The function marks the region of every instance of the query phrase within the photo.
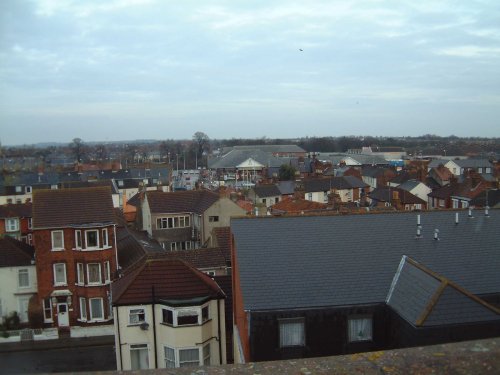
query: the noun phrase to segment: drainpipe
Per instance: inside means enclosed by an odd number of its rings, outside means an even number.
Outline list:
[[[157,345],[156,332],[155,313],[155,293],[154,284],[152,287],[152,316],[153,320],[152,325],[153,330],[154,346],[155,370],[156,369],[158,368],[157,353]]]
[[[114,240],[114,246],[116,261],[116,270],[118,270],[119,269],[118,256],[117,242],[116,229],[116,224],[113,224]]]
[[[118,343],[120,359],[120,371],[123,371],[123,367],[122,350],[121,337],[120,333],[119,314],[119,307],[118,305],[116,309],[117,315],[117,321],[115,324],[117,325],[118,331]]]
[[[219,360],[221,366],[222,364],[222,349],[221,330],[221,326],[220,303],[220,299],[217,300],[218,320],[217,318],[218,324],[218,335],[219,353]]]

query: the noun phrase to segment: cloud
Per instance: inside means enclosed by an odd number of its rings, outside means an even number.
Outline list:
[[[474,45],[465,45],[461,46],[451,47],[436,50],[436,54],[441,55],[456,57],[469,58],[474,58],[491,57],[495,58],[500,57],[500,47],[485,47]]]
[[[77,17],[88,17],[98,13],[109,13],[132,7],[148,5],[154,3],[154,0],[125,0],[103,1],[99,1],[61,0],[38,0],[34,2],[36,6],[35,14],[46,17],[51,17],[60,13],[69,13]]]

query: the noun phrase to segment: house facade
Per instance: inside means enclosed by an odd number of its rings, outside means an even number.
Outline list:
[[[165,259],[157,258],[146,260],[139,266],[113,283],[113,306],[115,322],[115,334],[117,365],[117,370],[130,370],[218,365],[227,363],[226,359],[224,294],[215,281],[186,263],[178,259]]]
[[[344,176],[338,177],[304,180],[303,184],[304,190],[304,194],[303,198],[310,201],[321,203],[329,203],[329,194],[336,194],[342,203],[353,202],[359,202],[361,198],[368,191],[369,185],[354,176]]]
[[[235,361],[243,362],[324,356],[411,346],[421,343],[432,344],[461,340],[494,337],[500,335],[500,311],[497,307],[500,296],[500,280],[498,276],[498,256],[493,250],[500,240],[497,227],[500,214],[499,210],[490,210],[490,216],[477,215],[469,220],[466,212],[458,212],[458,222],[454,212],[432,211],[421,213],[391,213],[358,215],[271,217],[252,219],[234,219],[231,224],[233,251],[233,307],[235,323]],[[364,236],[351,236],[355,227],[363,228]]]
[[[231,217],[245,215],[246,211],[228,198],[207,190],[194,190],[192,191],[164,192],[147,192],[141,206],[142,216],[142,229],[147,231],[149,235],[155,239],[167,250],[187,250],[199,248],[209,239],[211,233],[214,228],[228,226]]]
[[[104,324],[112,321],[110,286],[118,267],[116,245],[116,223],[110,189],[106,187],[69,189],[37,191],[34,195],[33,214],[33,234],[37,263],[38,296],[40,304],[43,308],[44,322],[48,325],[66,329],[72,326]]]
[[[9,204],[0,206],[0,237],[9,236],[22,241],[28,244],[32,244],[32,203],[20,203],[18,204]]]
[[[14,312],[18,314],[21,323],[28,323],[28,308],[31,297],[37,293],[37,285],[36,268],[34,264],[34,248],[11,237],[0,238],[0,324],[4,317]]]

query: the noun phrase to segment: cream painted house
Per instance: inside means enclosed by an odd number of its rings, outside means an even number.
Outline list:
[[[7,236],[4,238],[0,239],[0,322],[3,322],[3,317],[15,312],[19,315],[21,323],[28,323],[28,307],[30,298],[37,293],[37,285],[36,268],[34,262],[34,248],[24,243]]]
[[[115,325],[115,345],[118,370],[130,370],[218,365],[226,363],[226,344],[224,294],[216,282],[187,263],[177,259],[156,258],[144,260],[143,264],[132,270],[114,283],[112,287]]]

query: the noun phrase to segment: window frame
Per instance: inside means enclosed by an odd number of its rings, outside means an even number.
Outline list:
[[[84,231],[84,242],[85,246],[84,249],[87,250],[95,250],[100,249],[100,245],[99,230],[97,229],[88,229]],[[91,233],[95,233],[96,237],[96,246],[89,246],[89,239],[88,235]]]
[[[373,341],[373,315],[354,315],[348,317],[347,328],[348,332],[347,333],[348,342],[351,343],[368,342]],[[369,337],[365,338],[360,338],[360,335],[353,337],[352,334],[354,327],[350,326],[355,322],[364,321],[366,320],[369,321],[369,328],[368,326]]]
[[[177,216],[159,217],[156,218],[156,230],[168,229],[187,228],[191,227],[190,215],[175,215]],[[182,226],[181,224],[182,221]]]
[[[219,222],[219,215],[212,215],[210,216],[209,217],[209,222]]]
[[[130,344],[129,348],[130,360],[131,369],[135,371],[136,370],[144,370],[142,369],[144,368],[133,369],[132,366],[132,356],[133,358],[132,352],[135,351],[145,351],[146,353],[147,363],[147,367],[145,368],[144,369],[149,369],[150,367],[149,344],[145,343],[133,343],[135,344]]]
[[[141,324],[146,322],[146,312],[145,308],[141,307],[130,307],[128,311],[128,325],[131,326],[141,325]],[[132,321],[132,316],[137,316],[137,321]]]
[[[52,302],[50,296],[49,298],[45,298],[43,301],[43,310],[44,322],[47,323],[51,323],[53,322],[52,311]],[[47,312],[48,313],[50,314],[48,318],[47,316]],[[48,305],[47,307],[47,303],[48,301]]]
[[[52,231],[51,232],[51,237],[52,251],[62,251],[65,249],[64,246],[64,231],[62,230],[54,230]],[[62,246],[54,246],[56,245],[55,236],[56,234],[60,234],[61,235],[60,242],[61,242],[60,245]]]
[[[85,285],[85,267],[84,263],[77,262],[77,285]]]
[[[75,249],[80,250],[82,250],[83,247],[82,236],[81,230],[75,230]]]
[[[82,321],[87,321],[88,317],[87,313],[87,309],[86,298],[84,297],[79,297],[79,301],[80,319]]]
[[[54,263],[53,266],[53,272],[54,276],[53,280],[54,282],[54,286],[67,286],[67,276],[66,263],[60,263]],[[64,282],[58,281],[57,280],[57,270],[58,266],[62,266],[63,273],[64,277]]]
[[[177,355],[178,353],[177,359],[179,368],[186,367],[195,367],[200,366],[200,351],[199,347],[184,347],[186,348],[181,348],[177,349]],[[181,362],[181,352],[189,352],[187,351],[192,352],[197,351],[198,355],[197,365],[194,365],[194,360],[189,361],[185,361]],[[184,363],[188,363],[193,364],[192,366],[189,365],[185,366],[181,365]]]
[[[5,223],[5,228],[6,232],[18,232],[20,227],[19,218],[6,218]]]
[[[101,264],[99,263],[87,263],[87,285],[102,285],[102,279]],[[94,266],[98,267],[99,272],[98,273],[99,280],[97,281],[91,281],[91,271],[90,273],[91,266],[94,267]]]
[[[305,317],[297,317],[295,318],[287,318],[278,320],[279,324],[279,344],[281,349],[287,348],[291,348],[304,347],[306,342],[305,321]],[[282,327],[289,324],[296,324],[301,323],[302,332],[299,343],[291,343],[285,342],[284,332]]]
[[[102,231],[102,247],[105,248],[109,247],[109,236],[107,228],[103,228]]]
[[[111,281],[110,265],[110,261],[105,261],[103,265],[104,278],[104,282],[105,284],[109,284]]]
[[[89,298],[90,315],[91,321],[103,321],[105,320],[104,315],[105,317],[104,309],[103,298],[101,297],[95,297],[93,298]],[[94,317],[92,305],[93,300],[94,301],[100,301],[100,303],[101,313],[102,313],[101,317]]]
[[[29,288],[31,287],[30,282],[30,273],[28,268],[22,268],[18,269],[18,288]],[[25,276],[26,280],[26,285],[21,285],[21,276]]]
[[[178,307],[162,306],[162,323],[174,327],[181,327],[200,326],[211,319],[210,302],[209,302],[199,306],[190,306]],[[189,322],[179,324],[179,317],[190,317],[194,316],[194,314],[188,315],[183,313],[191,312],[196,312],[197,319],[197,323],[189,323]],[[206,308],[208,313],[206,319],[204,318],[204,314],[203,312]],[[171,322],[165,320],[166,313],[167,317],[171,315]],[[186,318],[187,322],[190,319]]]

